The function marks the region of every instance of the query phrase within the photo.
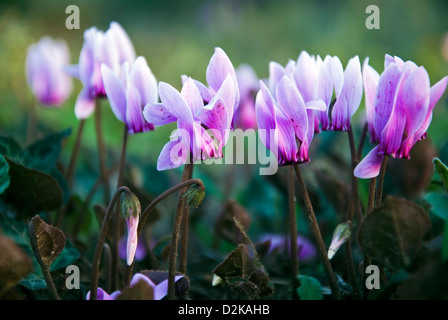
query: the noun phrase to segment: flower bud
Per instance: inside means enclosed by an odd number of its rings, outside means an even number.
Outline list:
[[[351,223],[340,223],[335,229],[333,233],[332,241],[330,247],[328,251],[328,259],[332,259],[333,257],[341,246],[350,238],[351,234]]]
[[[205,196],[205,188],[202,186],[198,184],[194,184],[185,192],[184,196],[187,200],[187,206],[194,206],[197,208],[202,202]]]
[[[141,207],[140,203],[138,199],[133,192],[129,193],[126,192],[122,194],[121,201],[122,214],[123,214],[126,220],[128,233],[127,236],[126,254],[127,264],[131,265],[134,259],[137,247],[138,241],[138,232],[137,232],[140,214],[141,212]]]

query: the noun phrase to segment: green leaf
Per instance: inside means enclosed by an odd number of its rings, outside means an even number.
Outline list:
[[[0,194],[2,194],[8,187],[10,182],[10,178],[8,173],[9,171],[9,166],[3,155],[0,155]]]
[[[71,134],[71,129],[67,129],[59,133],[49,135],[35,142],[26,148],[24,152],[22,164],[26,166],[40,171],[49,172],[55,165],[60,155],[62,147],[62,142],[65,138]]]
[[[439,159],[438,158],[434,158],[433,161],[435,169],[442,181],[442,183],[445,189],[448,190],[448,169],[446,165]]]
[[[2,194],[8,202],[14,205],[22,216],[26,217],[31,214],[46,210],[51,210],[59,208],[62,204],[62,191],[55,179],[49,174],[28,168],[7,158],[6,157],[9,167],[10,185],[6,191]]]
[[[7,156],[12,159],[19,161],[21,159],[22,153],[22,149],[18,143],[12,138],[10,137],[0,136],[0,154],[6,155]]]
[[[424,196],[424,200],[431,206],[430,211],[432,213],[444,220],[446,222],[448,222],[448,194],[435,192],[429,192]]]
[[[19,282],[21,285],[31,290],[39,290],[46,289],[47,287],[46,283],[42,275],[40,275],[40,276],[35,273],[30,273]],[[35,269],[40,271],[40,267],[39,269]]]
[[[322,289],[322,287],[319,281],[315,278],[310,276],[300,275],[298,277],[300,281],[301,285],[300,286],[297,290],[297,292],[301,300],[322,300],[323,296]]]
[[[419,206],[409,200],[392,197],[388,197],[383,203],[367,214],[360,227],[359,232],[359,240],[363,253],[376,260],[381,264],[394,270],[410,267],[420,247],[422,240],[431,227],[431,221],[428,214]]]

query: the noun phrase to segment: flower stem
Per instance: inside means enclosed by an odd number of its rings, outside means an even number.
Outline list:
[[[119,250],[120,224],[122,216],[121,215],[118,206],[115,210],[114,215],[112,221],[112,244],[111,248],[112,258],[111,272],[112,278],[112,286],[113,290],[117,290],[119,285],[119,266]],[[124,125],[121,153],[120,156],[118,172],[117,189],[123,185],[124,175],[124,171],[126,159],[126,154],[128,135],[128,129],[126,125]]]
[[[152,211],[156,206],[160,202],[167,197],[176,192],[191,185],[198,184],[201,188],[205,188],[201,179],[189,179],[178,184],[168,189],[155,198],[142,212],[137,230],[137,238],[140,238],[140,236],[146,221]],[[126,272],[126,286],[130,283],[132,275],[133,263],[130,267],[129,265]],[[174,282],[174,276],[172,280]]]
[[[367,208],[366,215],[371,212],[374,208],[375,204],[375,193],[377,178],[375,177],[370,179],[369,184],[369,190]],[[364,255],[363,266],[364,264],[364,269],[369,265],[371,264],[371,258],[366,255]],[[364,300],[367,300],[369,296],[369,288],[368,290],[366,286],[364,286]],[[367,278],[367,275],[365,273],[363,280],[364,285]],[[359,235],[359,230],[358,233]]]
[[[105,159],[105,147],[102,133],[101,116],[101,106],[97,98],[95,109],[95,129],[97,141],[98,152],[99,166],[100,174],[102,181],[104,189],[104,203],[107,204],[110,202],[110,189],[108,181],[107,174]]]
[[[331,290],[334,298],[339,300],[341,297],[338,285],[337,279],[333,270],[330,262],[327,255],[327,251],[317,222],[312,204],[307,191],[306,185],[301,172],[299,165],[294,164],[294,168],[298,179],[301,190],[302,195],[304,202],[309,224],[317,245],[319,253],[325,269]]]
[[[347,220],[353,225],[354,223],[354,216],[353,211],[355,212],[357,221],[361,221],[362,217],[362,212],[358,189],[358,181],[353,172],[358,163],[359,159],[356,150],[352,127],[350,126],[348,133],[349,142],[351,154],[351,179],[352,183],[351,202],[348,212]],[[345,258],[346,268],[350,281],[350,283],[354,291],[354,299],[359,300],[361,296],[360,292],[358,287],[356,273],[353,260],[352,245],[352,238],[351,235],[346,244],[345,251]]]
[[[298,245],[297,247],[297,222],[295,200],[294,169],[292,166],[288,166],[288,203],[289,211],[290,245],[291,267],[292,294],[292,299],[298,299],[297,289],[299,288],[300,282],[298,278],[299,272]]]
[[[379,206],[382,202],[383,191],[383,187],[384,183],[385,175],[387,164],[388,157],[386,156],[384,156],[384,157],[381,164],[380,172],[378,178],[378,184],[376,192],[375,201],[375,206]]]
[[[110,202],[107,208],[107,210],[102,222],[100,234],[98,238],[93,260],[92,267],[91,293],[90,297],[91,301],[96,299],[98,284],[98,277],[99,265],[102,251],[105,240],[115,204],[119,198],[122,192],[132,192],[126,187],[124,186],[117,189]]]
[[[189,226],[189,210],[190,210],[189,206],[186,206],[186,199],[184,199],[184,195],[188,188],[184,188],[179,194],[179,201],[183,201],[182,207],[184,211],[183,213],[182,224],[181,237],[180,241],[179,266],[179,271],[184,274],[186,274],[187,264],[188,240]],[[193,163],[189,163],[184,165],[184,169],[182,177],[182,181],[186,181],[192,179],[193,169]]]
[[[86,120],[85,119],[81,119],[78,124],[77,133],[74,146],[73,149],[68,167],[66,173],[66,178],[69,185],[71,185],[75,167],[80,148],[81,144],[81,140],[83,133],[85,125]]]
[[[175,299],[175,284],[174,280],[176,271],[176,264],[179,239],[184,212],[186,201],[184,195],[187,189],[184,188],[180,190],[178,198],[177,207],[174,220],[173,229],[171,240],[169,260],[168,288],[168,292],[167,296],[169,300]],[[184,166],[191,165],[193,164],[187,164]],[[188,169],[184,168],[184,170],[190,170]]]

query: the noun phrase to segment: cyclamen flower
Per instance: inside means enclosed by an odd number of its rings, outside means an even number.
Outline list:
[[[261,237],[259,242],[264,242],[269,241],[268,255],[274,252],[282,253],[286,252],[290,255],[290,242],[289,237],[281,234],[267,233],[269,234],[265,234]],[[297,237],[298,257],[300,261],[304,261],[312,259],[316,255],[317,251],[315,246],[310,240],[303,236],[299,235]]]
[[[208,65],[206,76],[210,87],[208,88],[198,81],[188,77],[183,77],[183,85],[180,92],[166,82],[159,82],[159,95],[162,103],[148,104],[144,110],[144,116],[147,121],[157,126],[163,125],[177,121],[177,129],[171,137],[171,141],[164,146],[159,157],[157,166],[158,170],[164,170],[176,168],[190,161],[203,160],[223,157],[222,149],[228,139],[234,112],[239,100],[239,96],[235,73],[232,64],[222,49],[217,48]]]
[[[84,43],[80,55],[78,65],[67,67],[67,72],[80,79],[83,85],[83,89],[79,95],[75,107],[75,114],[78,119],[83,119],[89,117],[95,109],[95,99],[106,96],[101,71],[101,65],[104,64],[113,70],[117,75],[123,63],[127,61],[130,63],[136,59],[135,51],[132,43],[124,29],[116,22],[112,22],[109,29],[105,32],[99,30],[95,27],[91,27],[84,32]]]
[[[286,74],[277,84],[275,92],[275,98],[264,83],[260,81],[260,90],[257,95],[256,100],[256,112],[258,128],[261,141],[276,157],[280,166],[297,163],[303,163],[309,161],[308,149],[314,135],[314,109],[307,108],[301,95],[292,80]],[[319,106],[319,104],[308,104],[309,108]]]
[[[61,69],[70,62],[70,54],[66,42],[62,40],[55,40],[49,37],[43,37],[36,43],[31,45],[28,49],[26,60],[26,77],[28,84],[36,98],[42,105],[49,106],[59,106],[63,104],[71,93],[72,87],[72,79]]]
[[[137,284],[141,280],[145,281],[147,284],[153,288],[154,300],[160,300],[164,298],[167,294],[168,288],[168,280],[165,280],[158,284],[155,284],[150,278],[145,275],[140,273],[136,273],[133,277],[131,281],[130,286],[131,287]],[[103,288],[98,288],[97,293],[96,300],[115,300],[121,293],[121,291],[116,291],[110,294],[108,294]],[[184,277],[179,275],[175,277],[175,282]],[[86,296],[86,300],[90,300],[90,290]]]
[[[382,161],[385,156],[401,158],[409,158],[410,151],[416,142],[426,137],[426,133],[432,118],[432,112],[436,104],[443,94],[447,86],[448,76],[444,78],[431,87],[428,74],[424,67],[418,66],[412,61],[404,61],[398,57],[385,56],[385,69],[379,78],[374,69],[368,65],[368,60],[365,61],[363,68],[366,93],[366,113],[372,141],[378,143],[358,165],[353,173],[359,178],[369,178],[376,177],[379,173]]]
[[[101,65],[101,72],[104,83],[104,87],[113,112],[118,120],[126,124],[129,134],[149,131],[154,130],[153,124],[146,122],[143,116],[143,108],[148,104],[157,102],[158,98],[158,91],[156,78],[151,71],[144,57],[139,57],[130,65],[128,61],[123,64],[120,77],[109,67],[105,64]]]

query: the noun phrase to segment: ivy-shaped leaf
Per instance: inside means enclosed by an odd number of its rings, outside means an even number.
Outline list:
[[[433,161],[435,169],[439,176],[445,189],[448,190],[448,168],[440,159],[436,158],[434,158]]]
[[[427,213],[419,206],[409,200],[392,197],[388,197],[383,204],[368,213],[360,227],[359,234],[359,241],[363,252],[368,256],[379,261],[380,264],[396,270],[410,267],[424,237],[431,227],[431,221]]]

